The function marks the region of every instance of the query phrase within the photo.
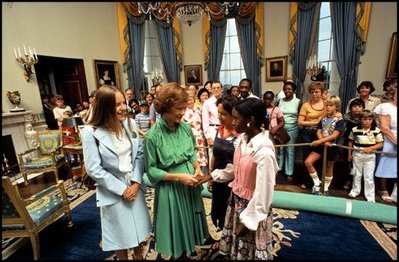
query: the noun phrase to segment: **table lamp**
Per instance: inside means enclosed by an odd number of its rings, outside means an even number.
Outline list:
[[[63,118],[62,125],[64,135],[67,139],[66,143],[63,144],[69,144],[68,140],[69,141],[73,143],[78,145],[81,144],[79,133],[78,126],[84,125],[84,123],[81,117],[76,116],[72,117]],[[73,132],[72,133],[70,129],[68,128],[72,128]]]

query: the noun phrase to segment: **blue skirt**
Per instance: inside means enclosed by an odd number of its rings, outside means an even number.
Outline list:
[[[397,178],[397,156],[389,155],[385,154],[381,154],[381,157],[378,164],[375,175],[376,177],[385,178]],[[387,139],[385,139],[384,142],[383,150],[381,151],[388,152],[393,152],[397,153],[397,146],[395,145]]]
[[[146,241],[151,229],[151,224],[149,215],[144,195],[144,193],[140,190],[135,201],[130,202],[123,200],[111,205],[100,207],[102,235],[102,247],[103,251],[108,251],[121,250],[136,247],[142,242]]]

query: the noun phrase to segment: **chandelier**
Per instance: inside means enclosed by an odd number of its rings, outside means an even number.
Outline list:
[[[190,27],[192,23],[198,21],[205,13],[210,21],[211,16],[228,15],[231,13],[230,9],[237,8],[239,7],[239,2],[138,2],[138,9],[139,13],[143,13],[146,15],[148,15],[150,20],[154,17],[160,20],[166,20],[168,24],[173,18],[177,16],[182,22],[188,24]]]

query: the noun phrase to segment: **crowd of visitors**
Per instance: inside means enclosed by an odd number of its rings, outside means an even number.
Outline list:
[[[284,95],[275,101],[276,94],[269,90],[264,93],[261,99],[253,94],[251,79],[243,78],[237,86],[233,86],[227,90],[220,81],[208,81],[202,88],[171,83],[156,86],[138,101],[130,88],[122,92],[113,86],[105,85],[96,92],[82,114],[87,125],[82,133],[86,168],[88,175],[96,181],[98,204],[101,210],[103,233],[103,250],[113,250],[119,259],[125,258],[127,248],[133,248],[137,253],[150,229],[150,221],[147,211],[139,211],[140,218],[135,217],[137,210],[145,209],[143,173],[147,174],[150,183],[155,187],[154,216],[152,224],[157,250],[163,258],[188,259],[195,255],[195,246],[213,240],[211,250],[217,250],[222,257],[233,259],[272,259],[272,202],[276,176],[281,173],[290,183],[296,175],[303,188],[307,189],[306,178],[312,182],[309,193],[329,195],[334,177],[342,172],[347,198],[356,198],[363,193],[367,201],[375,202],[378,194],[384,202],[396,202],[397,156],[397,81],[390,79],[385,82],[383,99],[370,95],[376,90],[372,82],[362,81],[357,88],[358,96],[350,100],[345,113],[338,112],[342,104],[339,96],[328,94],[324,82],[312,81],[308,87],[309,101],[303,101],[295,95],[297,87],[292,79],[283,82],[282,91]],[[271,138],[280,129],[285,129],[290,139],[289,144],[302,143],[302,161],[309,175],[295,172],[296,155],[300,149],[293,146],[276,147]],[[219,241],[210,238],[201,192],[206,188],[212,193],[211,218],[216,230],[222,233]],[[57,96],[57,106],[54,110],[58,123],[72,111]],[[334,164],[338,159],[347,167],[340,171],[334,170]],[[322,179],[319,165],[325,157],[326,162],[325,174]],[[123,227],[110,222],[112,218],[119,220]],[[136,220],[144,221],[142,228],[137,228]],[[393,188],[388,185],[394,181]]]

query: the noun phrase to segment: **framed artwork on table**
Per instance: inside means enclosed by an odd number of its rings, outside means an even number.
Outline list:
[[[118,63],[117,61],[95,60],[94,61],[95,72],[96,78],[96,82],[97,88],[105,84],[114,85],[120,89],[119,67]]]
[[[266,82],[281,81],[283,81],[287,76],[287,56],[278,56],[280,57],[276,57],[266,58]]]
[[[202,85],[202,65],[185,65],[184,67],[185,81],[186,85],[198,85],[196,86]]]
[[[387,78],[397,77],[397,32],[394,32],[392,35],[390,49],[388,60],[386,75],[386,79]]]

